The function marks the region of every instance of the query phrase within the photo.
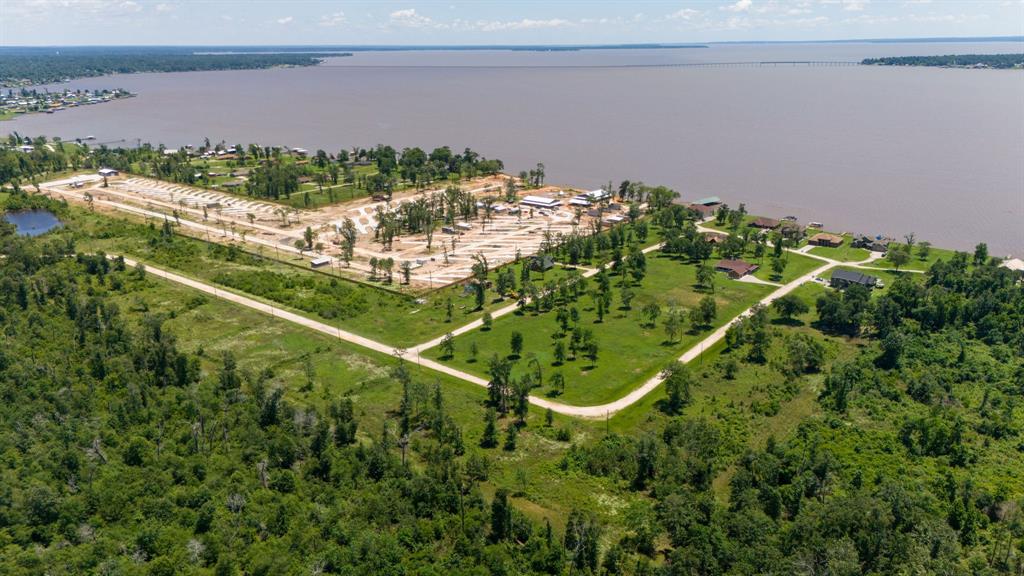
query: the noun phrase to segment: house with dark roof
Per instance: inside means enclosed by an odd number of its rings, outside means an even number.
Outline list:
[[[843,243],[843,237],[838,235],[821,232],[813,235],[808,239],[808,243],[816,246],[833,247],[840,247]]]
[[[544,272],[554,267],[554,262],[551,256],[545,254],[543,255],[536,255],[531,257],[529,264],[529,268],[534,271]]]
[[[853,240],[851,244],[853,248],[862,248],[877,252],[887,252],[889,244],[895,242],[895,239],[884,237],[878,237],[872,238],[862,234],[861,236]]]
[[[860,285],[870,289],[875,287],[878,283],[879,278],[854,271],[840,269],[834,271],[830,280],[830,286],[834,288],[844,289],[852,285]]]
[[[748,223],[748,226],[757,228],[766,229],[774,229],[780,226],[781,222],[775,219],[764,217],[758,217]]]
[[[739,260],[734,260],[722,259],[715,266],[716,271],[726,272],[731,279],[738,279],[759,269],[758,265]]]

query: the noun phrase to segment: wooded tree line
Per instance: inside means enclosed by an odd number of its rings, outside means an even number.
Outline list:
[[[327,54],[224,54],[158,53],[143,49],[135,53],[128,53],[122,50],[110,53],[76,53],[72,47],[69,52],[62,49],[60,54],[18,53],[0,52],[0,86],[24,84],[49,84],[75,78],[146,72],[176,72],[210,70],[259,69],[283,66],[312,66],[318,64]],[[348,54],[330,54],[331,57],[352,55]]]
[[[824,417],[804,419],[793,436],[783,441],[769,438],[763,449],[746,449],[726,422],[704,417],[677,417],[642,435],[608,435],[593,446],[572,448],[562,461],[563,469],[614,479],[654,499],[653,511],[632,522],[625,538],[604,553],[604,559],[667,557],[667,574],[1020,574],[1024,569],[1024,519],[1019,510],[1024,498],[1019,484],[1006,482],[1020,474],[1022,420],[1019,413],[1024,389],[1024,292],[1019,277],[993,260],[972,260],[959,252],[951,260],[935,262],[922,282],[908,274],[899,277],[887,293],[873,298],[859,286],[818,298],[819,329],[866,339],[868,344],[852,357],[829,363],[830,354],[815,336],[778,330],[762,306],[726,332],[726,351],[712,369],[734,379],[739,364],[770,365],[788,382],[825,370],[818,402]],[[699,379],[686,366],[675,365],[666,370],[665,396],[657,406],[667,414],[677,414],[689,403]],[[808,311],[805,303],[778,301],[771,306],[785,320]],[[711,482],[723,473],[730,479],[727,502],[717,499]],[[1000,455],[1013,460],[1013,471],[998,470]],[[907,464],[893,469],[881,454],[895,450],[892,459]],[[666,533],[672,548],[660,551],[656,538]],[[1003,482],[979,482],[994,473]],[[896,438],[896,446],[886,446],[886,437]]]
[[[861,64],[868,65],[909,66],[948,66],[971,67],[979,64],[988,67],[1002,69],[1020,67],[1024,66],[1024,53],[1016,54],[972,54],[950,55],[920,56],[908,56],[873,58],[864,59]]]

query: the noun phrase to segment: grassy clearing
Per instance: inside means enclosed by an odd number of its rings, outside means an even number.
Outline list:
[[[920,256],[920,249],[918,245],[911,252],[911,259],[899,269],[926,271],[933,264],[940,260],[950,260],[957,251],[932,247],[928,249],[928,253],[923,260]],[[896,269],[895,267],[889,260],[883,258],[872,263],[871,266]],[[906,246],[905,244],[895,244],[892,246],[902,248]]]
[[[399,347],[408,347],[441,335],[463,324],[481,317],[484,312],[510,303],[490,291],[483,311],[476,309],[474,295],[459,285],[449,286],[420,296],[399,294],[305,269],[305,260],[298,260],[300,267],[187,237],[176,235],[170,243],[161,237],[158,230],[122,219],[117,220],[72,207],[73,219],[77,228],[84,233],[78,245],[80,250],[123,254],[146,264],[167,268],[196,279],[218,284],[263,301],[276,304],[314,319]],[[558,267],[545,273],[532,272],[533,281],[542,282],[567,273],[566,269]],[[448,300],[452,303],[452,321],[448,321]]]
[[[687,331],[675,341],[669,342],[663,327],[664,313],[654,328],[644,325],[639,312],[645,305],[655,301],[664,311],[674,307],[692,309],[705,294],[695,289],[696,267],[659,255],[648,257],[648,272],[629,310],[620,310],[617,295],[612,309],[599,324],[592,299],[587,295],[573,305],[579,310],[581,328],[592,330],[599,349],[597,362],[592,362],[582,355],[559,366],[555,365],[553,347],[560,331],[554,312],[536,314],[532,312],[517,313],[496,320],[491,330],[467,333],[455,339],[455,356],[450,359],[442,359],[443,352],[435,347],[426,354],[464,370],[486,377],[488,359],[494,355],[509,356],[512,332],[520,332],[524,337],[523,353],[515,362],[513,375],[518,376],[539,364],[547,382],[556,371],[565,377],[566,387],[559,400],[570,404],[589,405],[615,400],[663,368],[669,361],[706,336],[709,330]],[[719,280],[714,295],[717,306],[716,326],[721,325],[771,291],[773,287],[725,280]],[[480,352],[475,361],[469,356],[473,342]],[[568,349],[568,336],[562,338]]]
[[[250,309],[205,296],[187,288],[149,278],[144,288],[120,299],[120,305],[138,320],[143,313],[160,314],[170,318],[166,324],[184,349],[203,352],[203,369],[214,374],[225,351],[234,353],[242,370],[273,369],[272,386],[284,388],[286,399],[299,406],[315,406],[321,409],[339,397],[350,397],[356,405],[360,439],[365,442],[376,441],[386,423],[394,430],[397,425],[395,415],[402,399],[401,385],[389,375],[397,360],[261,314]],[[642,498],[602,478],[569,476],[557,466],[570,443],[553,440],[554,428],[568,428],[575,443],[590,443],[604,434],[603,424],[556,415],[551,429],[544,424],[544,411],[533,408],[518,438],[516,452],[477,448],[483,430],[485,389],[441,374],[408,365],[419,385],[415,394],[428,395],[435,382],[443,388],[446,409],[461,426],[467,451],[485,454],[492,465],[486,492],[502,486],[515,492],[517,507],[538,521],[548,518],[559,528],[573,507],[596,509],[609,523],[615,511],[600,507],[606,502],[628,503]],[[310,388],[305,367],[307,355],[316,370]],[[414,436],[410,445],[413,455],[425,440]]]
[[[750,260],[759,264],[759,269],[754,272],[753,276],[766,281],[774,282],[784,284],[796,279],[813,270],[825,264],[825,262],[806,256],[790,252],[784,252],[784,259],[786,266],[782,273],[781,277],[776,277],[772,270],[768,259],[763,259],[760,263],[755,260]]]
[[[844,262],[856,262],[866,260],[871,253],[865,249],[852,247],[852,237],[848,235],[844,235],[844,241],[842,245],[836,248],[821,246],[817,246],[808,251],[812,254]]]

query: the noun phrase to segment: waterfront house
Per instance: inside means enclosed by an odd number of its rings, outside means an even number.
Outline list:
[[[722,259],[715,266],[716,271],[726,272],[731,279],[738,279],[759,269],[758,265],[739,260],[734,260]]]
[[[808,243],[817,246],[831,247],[834,248],[839,247],[843,244],[843,240],[842,236],[826,233],[817,233],[809,238]]]
[[[748,224],[748,226],[763,229],[774,229],[780,226],[781,222],[775,219],[764,217],[757,217]]]
[[[877,252],[886,252],[888,249],[888,245],[896,241],[891,238],[877,236],[874,238],[864,235],[862,235],[856,239],[850,244],[855,248],[862,248]]]
[[[843,289],[855,284],[869,288],[874,288],[878,283],[879,278],[854,271],[840,269],[833,272],[830,281],[830,286],[834,288]]]

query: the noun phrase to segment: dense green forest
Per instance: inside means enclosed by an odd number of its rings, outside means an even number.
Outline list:
[[[865,65],[912,66],[951,67],[972,67],[979,66],[1000,69],[1019,68],[1024,66],[1024,53],[1017,54],[974,54],[923,56],[909,56],[874,58],[867,58],[861,62]]]
[[[290,53],[260,54],[248,53],[226,54],[205,54],[166,52],[142,50],[135,52],[121,50],[110,52],[85,52],[55,50],[51,52],[13,53],[0,50],[0,86],[11,86],[55,83],[75,78],[146,72],[171,72],[243,69],[258,69],[285,66],[310,66],[318,64],[326,54]],[[329,54],[329,56],[346,56],[351,54]]]

